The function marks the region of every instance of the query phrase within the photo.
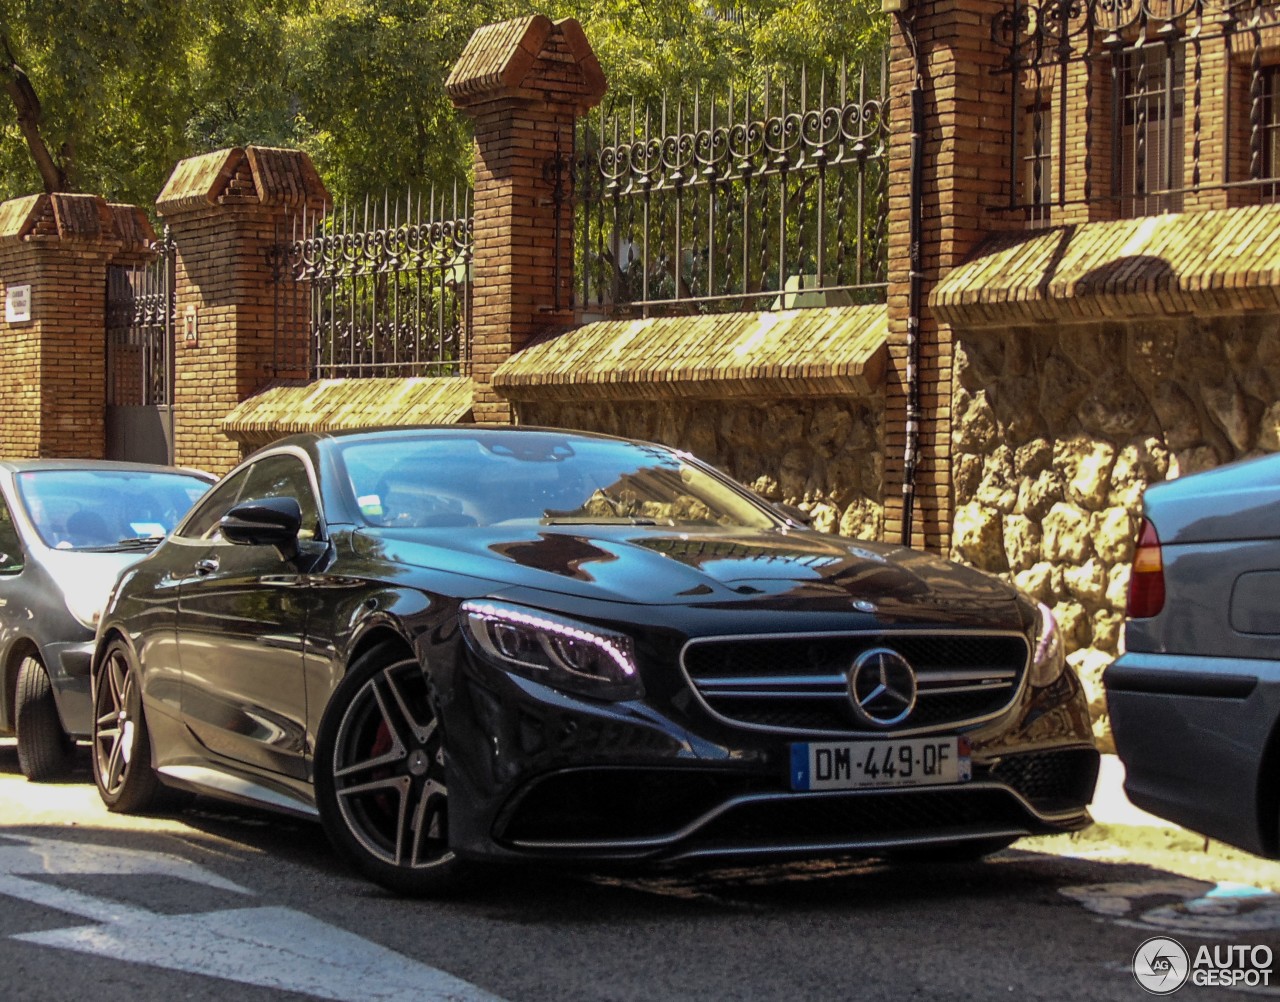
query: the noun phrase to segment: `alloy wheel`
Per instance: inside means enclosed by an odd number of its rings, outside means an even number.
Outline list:
[[[136,676],[123,652],[118,648],[112,648],[99,674],[95,707],[94,751],[99,781],[104,792],[110,796],[117,796],[124,788],[136,743],[136,733],[140,702],[137,691]]]
[[[398,868],[417,869],[437,866],[453,857],[448,848],[447,799],[444,744],[438,722],[431,709],[426,680],[416,659],[403,659],[374,672],[355,693],[342,714],[333,749],[333,790],[342,819],[352,836],[375,859]]]

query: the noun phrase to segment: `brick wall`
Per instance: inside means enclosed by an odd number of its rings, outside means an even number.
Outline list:
[[[242,458],[242,448],[222,431],[222,419],[242,401],[281,378],[292,378],[306,370],[308,340],[286,326],[306,324],[306,317],[290,311],[277,318],[270,251],[290,230],[290,215],[307,207],[314,212],[329,199],[307,156],[299,151],[250,147],[224,150],[179,163],[156,204],[169,226],[176,249],[176,308],[178,319],[175,350],[175,461],[221,474]],[[194,340],[186,335],[194,326]]]
[[[0,384],[6,388],[0,399],[0,454],[11,457],[51,457],[102,458],[105,453],[105,332],[106,274],[109,263],[138,255],[151,233],[132,207],[110,206],[98,196],[60,194],[30,196],[0,205],[0,303],[12,286],[31,286],[30,320],[10,324],[0,313],[0,334],[7,348],[0,356]]]
[[[475,141],[472,374],[475,385],[475,420],[504,423],[513,419],[510,404],[489,385],[494,369],[537,336],[573,322],[569,306],[572,281],[572,209],[567,197],[556,202],[556,156],[572,157],[574,120],[599,101],[606,87],[599,66],[576,21],[552,22],[544,16],[534,16],[487,26],[476,31],[450,75],[446,88],[455,104],[473,118]],[[561,178],[567,186],[567,163],[561,163]]]
[[[925,86],[924,170],[920,201],[923,272],[918,383],[921,418],[912,544],[946,552],[950,541],[952,506],[950,432],[952,353],[950,328],[934,319],[926,300],[936,280],[961,261],[992,228],[1014,225],[991,211],[1007,193],[1008,161],[1007,106],[1008,78],[994,74],[1001,58],[991,37],[990,22],[1002,5],[991,0],[939,0],[911,5]],[[896,541],[903,536],[903,490],[907,416],[908,302],[910,275],[911,152],[913,61],[902,21],[895,21],[891,35],[890,91],[894,101],[891,119],[889,222],[889,372],[887,378],[885,428],[885,536]]]

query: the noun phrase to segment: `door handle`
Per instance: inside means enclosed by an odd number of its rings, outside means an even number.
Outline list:
[[[202,575],[212,573],[217,571],[219,567],[219,560],[215,557],[209,558],[201,558],[195,562],[194,568],[197,573]]]

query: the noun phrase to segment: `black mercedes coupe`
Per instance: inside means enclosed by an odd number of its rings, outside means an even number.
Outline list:
[[[1052,613],[993,578],[915,550],[816,533],[691,456],[655,444],[549,429],[447,427],[294,436],[254,454],[222,480],[151,555],[123,573],[104,614],[93,662],[95,779],[109,809],[146,811],[171,787],[319,818],[336,848],[373,880],[404,894],[441,892],[477,861],[657,862],[698,859],[770,859],[838,854],[980,856],[1023,836],[1085,827],[1098,764],[1082,687],[1067,665]]]

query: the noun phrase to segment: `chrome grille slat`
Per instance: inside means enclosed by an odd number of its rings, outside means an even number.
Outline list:
[[[921,631],[869,633],[769,635],[696,639],[686,644],[680,660],[690,684],[708,711],[727,722],[753,729],[798,735],[828,735],[904,734],[968,727],[1006,711],[1022,690],[1030,652],[1024,635],[1005,632],[928,633]],[[901,725],[885,730],[868,728],[852,714],[846,672],[861,651],[882,645],[903,653],[916,671],[918,692],[916,709]]]
[[[798,676],[750,677],[752,676],[707,679],[699,681],[699,685],[709,690],[733,689],[748,686],[788,689],[810,686],[829,686],[838,688],[844,692],[846,688],[846,679],[841,675],[826,675],[822,676]]]
[[[768,699],[780,697],[790,699],[817,699],[846,701],[847,696],[846,692],[812,692],[806,691],[788,692],[775,690],[761,691],[745,690],[736,690],[717,691],[714,696],[718,699],[736,699],[759,698]]]

